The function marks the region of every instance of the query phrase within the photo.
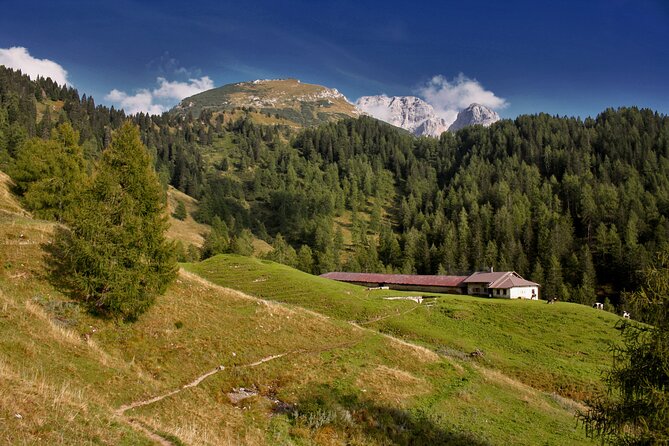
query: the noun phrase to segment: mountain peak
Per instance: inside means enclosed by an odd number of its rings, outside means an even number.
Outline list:
[[[467,126],[474,125],[479,125],[488,126],[495,122],[499,121],[500,119],[499,115],[493,110],[483,105],[476,103],[472,103],[466,108],[458,113],[456,120],[451,125],[448,129],[450,131],[456,131]]]
[[[250,108],[267,115],[278,116],[282,123],[288,122],[297,126],[309,126],[337,120],[346,117],[354,117],[359,115],[359,111],[336,89],[313,84],[304,83],[297,79],[290,78],[286,79],[259,79],[231,84],[209,90],[184,99],[171,112],[184,115],[190,112],[196,117],[203,111],[219,112],[245,108]]]
[[[420,98],[413,96],[397,96],[389,97],[385,95],[380,95],[376,96],[364,96],[358,99],[355,104],[361,111],[373,117],[389,123],[398,127],[405,129],[418,136],[439,136],[442,132],[447,130],[448,125],[443,119],[437,116],[432,106]]]

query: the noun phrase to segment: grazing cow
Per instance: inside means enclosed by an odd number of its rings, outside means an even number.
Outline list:
[[[628,319],[630,319],[630,313],[626,311],[624,311],[623,314],[623,318]]]
[[[552,298],[547,300],[547,304],[555,304],[553,303],[557,302],[557,298]]]
[[[603,303],[597,302],[593,304],[593,308],[603,310],[604,308],[604,307]]]

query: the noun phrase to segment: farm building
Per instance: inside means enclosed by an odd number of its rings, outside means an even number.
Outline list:
[[[528,299],[537,300],[539,293],[539,284],[524,279],[515,272],[512,271],[508,272],[477,272],[469,276],[463,281],[463,285],[466,286],[466,294],[515,299]]]
[[[524,279],[514,271],[508,272],[477,272],[469,276],[419,275],[385,274],[363,273],[331,272],[321,275],[321,277],[348,283],[369,287],[387,287],[391,289],[405,291],[415,291],[458,294],[465,294],[513,299],[528,299],[537,300],[539,293],[539,284]]]
[[[463,293],[462,286],[462,281],[468,277],[466,276],[424,275],[384,274],[366,273],[330,272],[320,276],[330,279],[368,287],[388,287],[391,289],[405,291],[417,291],[443,293],[452,293],[459,294]]]

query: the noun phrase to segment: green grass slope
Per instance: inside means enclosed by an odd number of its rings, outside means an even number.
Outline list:
[[[93,317],[51,285],[44,272],[44,246],[51,240],[53,225],[0,205],[0,444],[115,444],[126,445],[349,444],[364,445],[387,444],[590,444],[573,420],[573,402],[510,378],[488,363],[488,354],[481,360],[440,355],[375,331],[396,318],[378,319],[407,312],[396,320],[424,311],[407,302],[386,302],[375,296],[365,297],[360,289],[331,283],[274,264],[236,257],[220,257],[189,268],[232,271],[227,281],[239,290],[255,286],[265,300],[214,284],[184,270],[168,291],[137,323],[120,325]],[[415,333],[415,340],[432,347],[428,340]],[[284,293],[274,299],[273,290]],[[302,306],[330,315],[326,317]],[[252,277],[252,266],[260,273]],[[358,327],[347,320],[358,320]]]
[[[576,304],[564,303],[549,305],[542,301],[514,301],[455,295],[440,296],[431,304],[384,300],[383,297],[418,294],[392,291],[368,291],[361,287],[337,282],[310,275],[276,263],[229,255],[213,257],[199,264],[187,265],[188,269],[220,285],[233,287],[264,298],[301,306],[341,320],[351,321],[393,336],[422,345],[451,357],[461,358],[478,349],[484,352],[481,362],[538,389],[581,400],[600,388],[601,370],[610,363],[609,343],[618,338],[614,326],[619,316]]]

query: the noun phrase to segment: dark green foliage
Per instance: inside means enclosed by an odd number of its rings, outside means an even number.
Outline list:
[[[76,206],[72,206],[64,219],[69,228],[58,230],[52,249],[51,265],[56,281],[77,299],[86,303],[92,311],[107,316],[132,321],[149,308],[157,296],[163,293],[177,274],[172,245],[165,240],[164,233],[167,227],[162,191],[135,126],[128,122],[115,133],[94,174],[92,184],[83,191]]]
[[[628,296],[629,303],[633,308],[633,316],[643,316],[649,325],[626,321],[619,323],[623,343],[613,348],[614,363],[606,378],[609,393],[588,403],[590,410],[578,415],[586,427],[587,434],[592,437],[598,437],[611,444],[622,445],[669,445],[669,248],[658,254],[656,264],[645,272],[642,287],[636,292]]]
[[[205,237],[204,244],[202,250],[202,260],[218,254],[229,252],[230,243],[230,239],[227,225],[218,216],[214,216],[211,223],[211,230]]]
[[[189,244],[188,247],[185,247],[182,241],[178,240],[175,244],[175,257],[178,262],[196,262],[200,260],[201,256],[201,252],[199,248],[193,244]]]
[[[311,249],[308,245],[302,245],[297,253],[297,268],[305,272],[312,273],[314,264],[313,253]]]
[[[188,215],[186,208],[183,202],[182,201],[178,201],[173,216],[175,218],[182,221],[186,219]]]
[[[243,229],[239,234],[235,235],[231,238],[230,243],[229,252],[235,254],[246,256],[251,256],[253,253],[253,235],[249,229]]]
[[[297,266],[297,253],[294,248],[287,243],[281,234],[277,234],[273,244],[272,243],[273,250],[265,256],[268,259],[288,266],[295,267]]]
[[[61,220],[80,190],[85,184],[87,179],[85,171],[83,155],[79,142],[79,135],[68,122],[53,129],[50,140],[44,140],[40,138],[31,138],[23,142],[18,148],[15,160],[10,167],[10,172],[16,184],[16,192],[22,197],[24,205],[38,217],[48,219]]]

